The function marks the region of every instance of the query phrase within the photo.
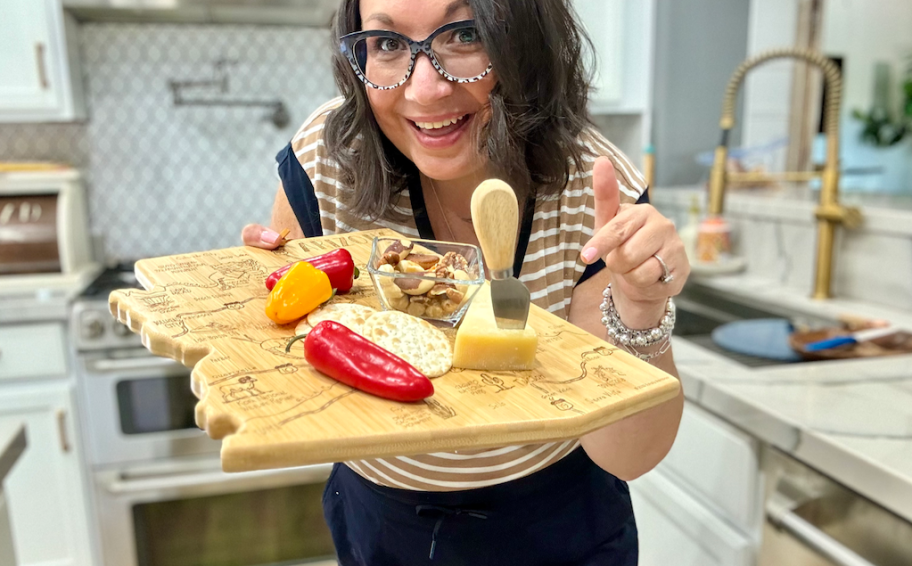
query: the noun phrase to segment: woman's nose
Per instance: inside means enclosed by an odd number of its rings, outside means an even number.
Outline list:
[[[404,86],[406,98],[420,104],[428,104],[451,94],[453,89],[453,83],[439,73],[427,55],[420,53],[416,59],[412,74]]]

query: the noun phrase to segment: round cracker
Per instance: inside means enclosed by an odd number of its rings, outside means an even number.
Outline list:
[[[333,320],[345,326],[354,332],[363,335],[362,327],[367,320],[377,313],[376,309],[364,305],[344,303],[331,303],[318,308],[307,315],[306,321],[312,327],[325,320]]]
[[[307,334],[314,328],[308,323],[306,318],[303,318],[297,325],[295,329],[295,335]]]
[[[403,312],[394,310],[380,312],[369,318],[363,327],[363,336],[405,360],[428,377],[437,377],[443,375],[452,367],[453,353],[450,341],[443,332],[426,321]]]

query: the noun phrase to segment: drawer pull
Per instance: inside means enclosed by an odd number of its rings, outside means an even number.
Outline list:
[[[39,42],[35,44],[36,54],[36,58],[38,69],[38,77],[41,88],[47,90],[50,86],[47,74],[45,58],[45,47],[43,43]]]
[[[69,444],[66,426],[66,411],[60,408],[57,412],[58,430],[61,449],[65,453],[70,451],[70,444]]]

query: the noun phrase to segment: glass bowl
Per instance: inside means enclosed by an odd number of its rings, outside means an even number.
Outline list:
[[[374,238],[367,268],[381,304],[384,310],[398,310],[426,320],[438,326],[453,327],[459,323],[475,294],[485,281],[481,250],[475,245],[416,239]]]

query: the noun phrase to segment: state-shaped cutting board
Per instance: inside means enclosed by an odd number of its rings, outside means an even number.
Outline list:
[[[263,282],[272,271],[292,261],[312,257],[342,246],[349,250],[362,271],[351,292],[331,299],[381,308],[365,267],[374,237],[403,237],[388,229],[291,241],[276,251],[241,247],[140,260],[134,269],[145,290],[118,290],[109,295],[112,314],[142,336],[142,343],[155,354],[172,358],[193,368],[190,386],[199,399],[195,421],[212,438],[222,440],[221,458],[224,471],[247,471],[367,458],[482,448],[574,438],[677,396],[678,380],[533,304],[528,322],[540,336],[535,366],[530,371],[470,371],[455,368],[434,380],[435,394],[421,403],[403,403],[382,399],[354,389],[317,372],[304,358],[302,342],[284,352],[296,325],[279,326],[265,316],[264,307],[268,292]],[[445,330],[451,341],[455,340],[455,330]]]

